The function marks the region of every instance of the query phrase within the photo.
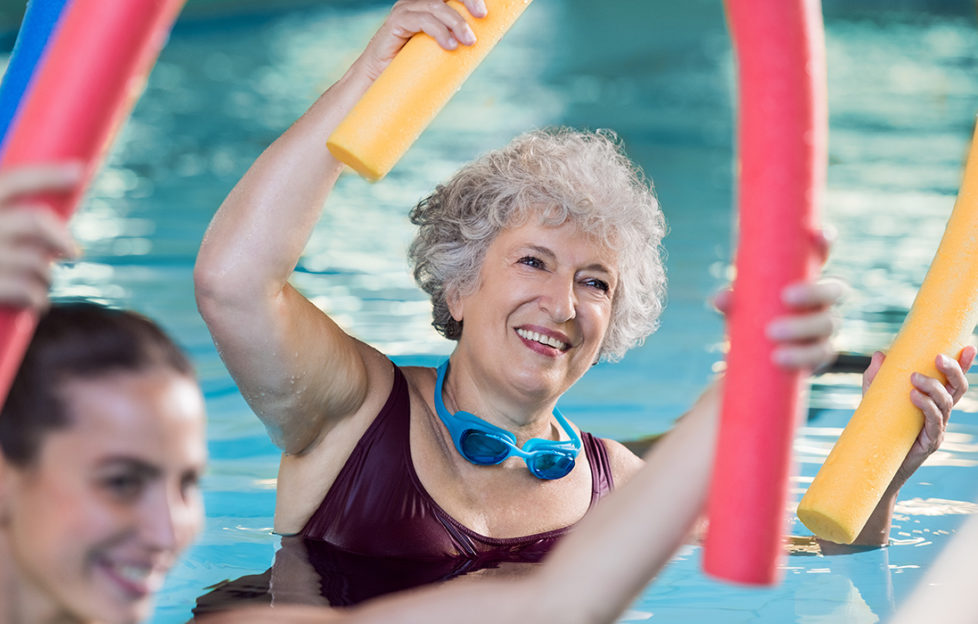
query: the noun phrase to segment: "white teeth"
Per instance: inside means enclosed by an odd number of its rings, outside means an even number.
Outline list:
[[[539,333],[522,329],[517,329],[517,333],[525,339],[533,341],[561,350],[564,350],[569,346],[564,343],[552,337],[540,334]]]
[[[115,567],[116,572],[122,577],[134,583],[143,583],[148,578],[152,571],[151,567],[135,565],[119,565]]]

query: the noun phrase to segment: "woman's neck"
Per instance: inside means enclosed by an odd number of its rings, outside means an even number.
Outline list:
[[[494,387],[488,380],[489,375],[483,375],[471,368],[467,368],[461,359],[453,356],[444,384],[443,399],[447,408],[453,412],[465,410],[516,435],[519,446],[531,438],[560,439],[560,430],[552,415],[557,399],[532,399]]]

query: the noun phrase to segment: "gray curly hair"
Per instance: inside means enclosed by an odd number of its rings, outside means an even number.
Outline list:
[[[419,229],[408,251],[418,285],[430,295],[433,305],[433,326],[448,339],[459,340],[463,324],[451,317],[447,297],[474,292],[487,249],[501,229],[523,225],[533,215],[548,225],[559,225],[569,220],[618,254],[619,284],[612,303],[612,317],[598,357],[614,362],[656,330],[662,309],[666,283],[661,242],[667,228],[650,180],[624,154],[616,134],[607,130],[590,132],[561,128],[534,131],[519,136],[504,148],[490,152],[467,165],[412,209],[410,219]]]

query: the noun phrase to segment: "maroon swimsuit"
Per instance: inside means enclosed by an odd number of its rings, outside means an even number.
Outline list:
[[[425,490],[414,469],[410,451],[410,403],[407,383],[401,370],[395,365],[393,389],[385,405],[358,443],[320,505],[299,534],[308,540],[320,540],[349,553],[374,557],[435,560],[447,558],[454,559],[539,560],[570,527],[566,527],[523,537],[495,538],[484,536],[462,525],[442,509]],[[582,431],[581,437],[592,474],[591,505],[613,489],[613,480],[606,450],[600,439]]]
[[[461,525],[434,502],[419,481],[410,454],[410,403],[407,383],[401,370],[395,366],[394,384],[389,399],[357,445],[322,502],[298,536],[283,537],[277,556],[288,562],[305,561],[318,576],[317,596],[289,596],[289,600],[321,604],[321,598],[334,606],[348,606],[381,595],[447,579],[486,568],[520,567],[538,563],[569,527],[523,537],[499,539],[483,536]],[[244,601],[270,605],[272,593],[269,583],[274,571],[221,583],[199,599],[193,613],[199,615],[241,606]],[[581,438],[592,471],[592,505],[614,487],[605,445],[597,438],[582,432]]]

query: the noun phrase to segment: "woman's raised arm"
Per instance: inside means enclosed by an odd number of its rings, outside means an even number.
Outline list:
[[[247,401],[266,425],[274,441],[287,452],[299,453],[309,448],[330,426],[359,409],[369,391],[369,356],[374,351],[348,335],[288,283],[329,194],[343,167],[325,148],[326,139],[410,37],[421,31],[431,35],[446,49],[474,43],[474,36],[460,14],[444,3],[425,0],[399,1],[359,58],[285,133],[266,149],[228,195],[211,222],[201,246],[194,273],[197,303],[222,357]],[[466,0],[467,9],[477,18],[486,14],[482,0]]]

